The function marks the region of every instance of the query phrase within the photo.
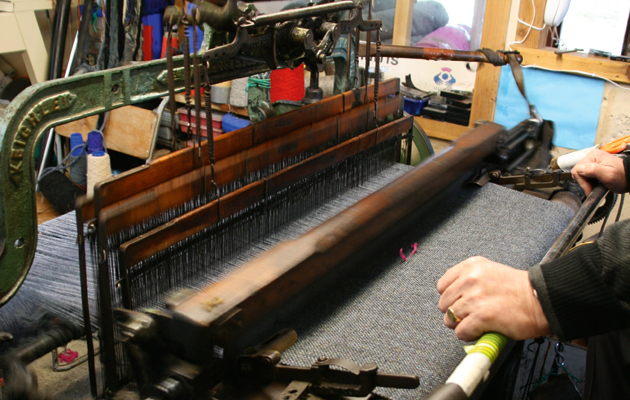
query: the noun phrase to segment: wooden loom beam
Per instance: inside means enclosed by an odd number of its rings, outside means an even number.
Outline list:
[[[121,269],[125,271],[133,265],[164,250],[237,212],[264,200],[266,196],[273,195],[299,181],[343,160],[412,128],[412,117],[405,117],[346,141],[340,144],[274,174],[263,180],[257,181],[208,204],[194,210],[175,219],[170,222],[125,243],[120,246]]]
[[[278,310],[295,303],[300,293],[322,282],[325,275],[337,270],[343,263],[369,248],[385,234],[397,227],[411,215],[417,215],[431,199],[449,188],[476,169],[486,157],[494,152],[505,132],[502,126],[487,122],[461,138],[440,154],[426,161],[411,171],[295,240],[284,242],[233,272],[220,281],[209,286],[201,292],[173,306],[169,331],[185,333],[171,338],[179,356],[189,362],[200,363],[212,362],[213,344],[238,353],[239,336],[255,330],[255,326],[273,315]]]
[[[118,201],[181,175],[194,169],[193,152],[198,149],[186,148],[155,160],[149,163],[111,178],[97,185],[95,192],[100,194],[93,199],[81,197],[77,200],[76,209],[85,223],[95,217],[95,201],[99,201],[99,210]],[[296,121],[308,125],[339,114],[351,109],[354,101],[354,94],[350,91],[321,101],[310,107],[301,108],[279,116],[271,118],[258,124],[222,135],[215,139],[215,160],[221,159],[273,138],[282,136],[296,129]],[[379,98],[385,97],[387,93],[398,92],[399,82],[396,78],[382,83],[380,89]],[[207,142],[201,142],[201,152],[204,158],[204,164],[207,164]],[[371,85],[368,89],[368,103],[374,100],[374,89]],[[360,88],[361,98],[365,95],[365,88]]]
[[[367,130],[374,126],[373,120],[364,117],[373,113],[373,104],[369,103],[353,109],[345,113],[304,127],[292,133],[272,139],[248,149],[218,160],[214,166],[216,184],[220,187],[280,161],[318,148],[332,141],[337,141],[354,132]],[[202,169],[197,169],[165,182],[106,207],[99,212],[98,220],[108,235],[135,224],[190,200],[203,193],[204,188],[210,188],[212,179],[211,168],[208,164]],[[402,112],[402,96],[396,95],[392,97],[385,97],[380,100],[379,119],[384,119],[391,115],[399,116]]]

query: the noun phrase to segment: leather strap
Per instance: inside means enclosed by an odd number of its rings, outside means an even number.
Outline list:
[[[531,106],[526,94],[522,69],[520,64],[516,58],[516,53],[512,52],[507,52],[505,53],[508,58],[509,64],[516,83],[519,90],[529,105]]]

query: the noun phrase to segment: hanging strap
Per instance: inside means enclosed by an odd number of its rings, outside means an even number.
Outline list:
[[[517,59],[516,55],[519,54],[516,52],[507,52],[503,53],[508,57],[509,64],[515,81],[518,88],[528,105],[531,117],[542,121],[542,117],[538,113],[535,107],[529,100],[526,93],[524,81],[523,71],[521,65]]]
[[[522,69],[520,64],[516,58],[516,53],[512,52],[507,52],[505,53],[508,58],[509,64],[514,78],[518,88],[522,95],[530,106],[531,105],[527,97],[524,83],[524,79]]]

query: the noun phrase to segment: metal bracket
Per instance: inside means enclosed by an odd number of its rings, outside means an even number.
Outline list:
[[[534,170],[526,168],[524,174],[520,175],[501,175],[500,171],[491,171],[486,174],[477,182],[480,186],[489,181],[500,185],[509,186],[516,190],[532,190],[544,188],[561,187],[563,183],[573,180],[571,173],[559,170],[558,171]]]

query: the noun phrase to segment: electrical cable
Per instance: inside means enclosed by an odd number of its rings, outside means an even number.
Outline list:
[[[607,78],[601,76],[594,73],[588,73],[583,71],[575,70],[560,70],[543,67],[539,66],[535,64],[529,65],[523,65],[522,68],[531,68],[549,71],[553,72],[557,72],[570,73],[590,77],[600,79],[612,84],[617,87],[624,90],[630,90],[630,87],[625,87]]]
[[[531,32],[532,29],[539,31],[545,30],[544,29],[548,26],[544,25],[541,27],[536,27],[533,25],[536,17],[536,10],[534,0],[531,0],[532,3],[533,15],[531,23],[528,23],[524,21],[517,16],[517,21],[522,24],[528,27],[529,28],[523,39],[519,41],[515,41],[508,43],[508,47],[511,52],[512,50],[511,45],[516,44],[521,44],[525,42]]]
[[[626,194],[621,194],[620,197],[619,206],[617,214],[615,221],[615,223],[619,221],[620,219],[624,203],[625,195]]]
[[[544,340],[537,339],[531,343],[527,346],[527,350],[531,353],[530,346],[533,344],[538,344],[535,353],[534,357],[532,361],[532,365],[530,369],[526,383],[521,389],[523,389],[523,393],[520,400],[526,400],[529,394],[529,389],[532,383],[535,371],[535,369],[538,359],[541,347],[544,342]]]

